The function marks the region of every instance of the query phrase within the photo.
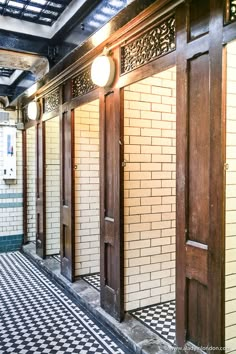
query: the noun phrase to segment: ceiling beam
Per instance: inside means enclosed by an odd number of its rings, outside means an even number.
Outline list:
[[[80,25],[80,21],[81,23],[89,13],[96,8],[98,4],[102,2],[102,0],[87,0],[73,15],[60,30],[56,33],[52,39],[52,43],[58,42],[59,41],[67,36],[73,30],[76,25]]]
[[[29,35],[20,33],[5,31],[7,30],[0,29],[0,48],[3,49],[7,49],[17,51],[30,53],[34,54],[38,54],[42,56],[46,56],[48,50],[49,40],[44,38]]]
[[[43,77],[49,70],[49,63],[47,58],[41,56],[12,51],[0,49],[0,66],[2,67],[22,70],[25,71],[30,71],[34,74],[36,79],[39,79]]]

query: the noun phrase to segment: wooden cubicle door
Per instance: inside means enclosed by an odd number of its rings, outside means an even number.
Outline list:
[[[221,1],[193,0],[179,6],[176,13],[176,21],[177,39],[176,43],[177,59],[177,217],[177,278],[176,301],[176,320],[177,344],[182,347],[187,340],[201,347],[208,347],[207,352],[221,352],[211,350],[210,346],[223,346],[223,330],[222,290],[223,258],[224,250],[223,246],[224,204],[224,135],[222,106],[222,43],[223,10]]]
[[[122,99],[120,90],[116,89],[107,93],[101,97],[100,102],[100,196],[101,254],[101,306],[111,315],[119,321],[123,319],[123,267],[122,256],[123,258],[122,247],[123,242],[122,233],[122,208],[121,185],[121,156],[122,148],[121,125],[121,103]]]
[[[74,218],[74,205],[73,198],[74,192],[73,166],[74,132],[73,134],[74,126],[74,111],[66,108],[61,115],[60,120],[60,127],[61,141],[60,145],[61,155],[61,229],[61,272],[68,280],[73,281],[74,279]]]

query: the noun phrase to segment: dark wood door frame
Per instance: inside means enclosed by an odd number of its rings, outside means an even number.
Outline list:
[[[28,198],[27,191],[27,132],[28,131],[24,130],[22,132],[22,146],[23,166],[23,192],[23,229],[24,237],[23,242],[25,245],[28,241],[28,228],[27,224],[28,218],[28,211],[27,202]]]
[[[46,193],[45,186],[45,124],[41,119],[36,125],[36,253],[42,258],[46,258],[46,241],[45,237],[46,233],[46,216],[45,214],[46,210],[45,205],[46,201],[45,197]]]
[[[98,89],[87,93],[83,96],[72,99],[72,81],[68,80],[60,89],[60,104],[59,108],[60,126],[60,195],[61,225],[60,230],[61,250],[61,272],[66,278],[72,282],[75,280],[75,201],[74,187],[75,183],[74,170],[75,166],[74,157],[74,110],[81,105],[98,98]]]
[[[27,178],[28,163],[27,158],[28,160],[27,151],[27,146],[28,142],[27,137],[27,129],[32,128],[30,127],[35,127],[35,121],[30,121],[25,124],[25,128],[22,132],[22,147],[23,167],[22,175],[23,179],[23,227],[24,237],[23,242],[25,245],[28,241],[29,243],[28,236],[28,191],[27,183],[28,176]]]

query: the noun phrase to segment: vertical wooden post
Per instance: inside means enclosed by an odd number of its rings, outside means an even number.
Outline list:
[[[45,205],[45,147],[45,123],[41,120],[36,123],[36,252],[40,257],[45,258],[46,256],[46,228]]]
[[[224,346],[224,335],[225,331],[224,324],[224,306],[223,302],[225,289],[224,286],[225,248],[224,242],[225,236],[225,212],[224,208],[225,202],[225,174],[224,170],[225,156],[225,115],[224,108],[225,92],[223,92],[224,83],[223,70],[223,50],[222,46],[223,38],[223,24],[224,2],[220,0],[211,0],[210,5],[211,16],[209,27],[209,39],[210,43],[209,47],[210,63],[210,118],[211,116],[210,127],[211,134],[210,149],[211,164],[210,173],[210,197],[209,201],[210,219],[210,233],[208,243],[209,250],[208,265],[208,287],[211,295],[208,299],[209,337],[209,343],[217,347]],[[213,349],[210,353],[216,353]]]
[[[28,131],[24,130],[22,132],[22,147],[23,167],[23,192],[23,230],[24,236],[23,243],[26,244],[28,240],[27,229],[27,216],[28,212],[27,203],[27,132]]]
[[[60,123],[60,144],[61,166],[61,240],[61,272],[65,277],[71,281],[74,281],[75,267],[74,268],[75,258],[75,250],[74,252],[75,242],[74,197],[74,111],[70,109],[70,105],[63,102],[67,101],[69,102],[71,98],[71,81],[68,81],[64,87],[62,87],[61,94]]]

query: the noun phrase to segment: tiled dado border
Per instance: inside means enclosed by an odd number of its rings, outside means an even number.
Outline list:
[[[9,202],[7,203],[0,203],[0,209],[5,208],[14,208],[23,207],[23,202]]]
[[[0,193],[0,209],[5,208],[14,208],[23,207],[23,202],[21,201],[16,201],[16,199],[21,199],[23,198],[23,194],[21,193]],[[9,201],[10,200],[12,201]]]
[[[24,234],[18,234],[16,235],[12,235],[0,236],[0,253],[5,252],[13,251],[18,250],[21,248],[23,241]]]
[[[23,198],[23,193],[0,193],[0,199],[14,199]]]

